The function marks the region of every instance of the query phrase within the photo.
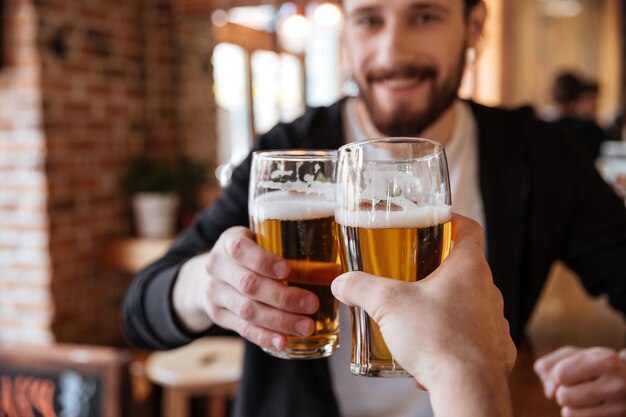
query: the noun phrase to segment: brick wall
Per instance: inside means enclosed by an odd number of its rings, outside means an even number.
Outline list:
[[[175,87],[173,75],[173,69],[177,59],[174,32],[174,15],[172,6],[173,0],[148,0],[144,6],[143,21],[143,26],[146,42],[144,50],[145,74],[144,82],[146,99],[145,104],[145,136],[147,149],[149,149],[152,157],[163,160],[171,161],[177,156],[178,150],[175,140]]]
[[[44,168],[45,138],[41,123],[41,96],[39,80],[39,57],[36,44],[36,14],[31,0],[8,1],[5,14],[5,67],[0,70],[0,342],[27,341],[37,343],[46,343],[52,339],[49,327],[52,315],[52,305],[49,291],[51,275],[48,245],[48,218],[46,210],[46,181]]]
[[[49,189],[50,252],[53,272],[52,291],[56,308],[53,331],[57,339],[68,342],[119,343],[121,339],[119,328],[119,304],[128,278],[114,273],[101,265],[100,256],[104,244],[114,236],[130,232],[126,201],[119,189],[119,181],[130,156],[143,151],[143,49],[144,43],[141,22],[142,10],[138,1],[106,0],[81,1],[45,0],[38,3],[37,11],[39,16],[38,36],[41,59],[41,80],[43,96],[43,121],[48,147],[46,170]]]
[[[214,107],[211,89],[210,55],[212,47],[209,16],[196,17],[190,26],[177,17],[170,0],[39,0],[34,7],[31,0],[12,0],[7,20],[11,25],[9,68],[0,73],[0,157],[0,339],[37,341],[43,343],[54,338],[60,341],[108,344],[123,344],[119,323],[119,307],[130,277],[115,272],[102,263],[100,255],[105,242],[131,233],[129,200],[119,189],[119,180],[129,160],[140,154],[159,159],[174,159],[184,153],[196,157],[210,158],[214,153]]]
[[[215,45],[210,13],[204,12],[198,12],[187,15],[180,15],[176,22],[175,32],[178,58],[175,62],[174,74],[176,97],[176,117],[175,124],[180,152],[186,155],[211,160],[217,154],[216,109],[213,92],[212,52]]]

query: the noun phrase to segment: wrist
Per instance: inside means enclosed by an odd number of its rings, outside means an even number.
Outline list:
[[[510,393],[506,366],[486,357],[478,360],[454,357],[442,359],[435,364],[428,380],[423,381],[431,396],[431,400],[436,416],[454,416],[461,415],[486,417],[493,416],[512,416]],[[450,402],[450,398],[455,398],[459,401]]]
[[[195,333],[203,331],[210,327],[213,323],[203,306],[202,297],[206,296],[200,282],[205,278],[206,272],[204,268],[205,263],[204,259],[206,255],[199,255],[188,260],[181,268],[174,284],[172,295],[173,308],[178,320],[186,330]]]

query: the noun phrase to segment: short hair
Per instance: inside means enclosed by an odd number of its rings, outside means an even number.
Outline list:
[[[553,89],[553,97],[555,102],[562,105],[571,103],[577,100],[580,96],[584,87],[584,83],[579,77],[574,74],[569,72],[565,72],[557,76],[554,82]]]
[[[468,17],[471,10],[477,5],[484,0],[464,0],[464,13],[466,18]]]

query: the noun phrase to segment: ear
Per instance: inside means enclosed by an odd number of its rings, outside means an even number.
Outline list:
[[[467,47],[476,47],[478,43],[482,37],[484,28],[485,21],[487,16],[487,12],[486,7],[483,0],[481,0],[470,10],[467,19],[467,26],[468,34],[467,38],[468,42]]]

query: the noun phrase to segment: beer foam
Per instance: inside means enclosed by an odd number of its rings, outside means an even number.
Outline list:
[[[385,228],[409,228],[428,227],[433,226],[451,221],[451,206],[447,205],[437,205],[435,206],[415,206],[399,211],[393,211],[377,210],[373,209],[353,211],[338,208],[335,212],[335,218],[337,223],[349,227],[359,227],[372,229]]]
[[[306,194],[281,191],[267,193],[259,196],[250,204],[250,215],[259,220],[310,220],[327,217],[332,217],[334,214],[334,202],[323,195],[315,194]]]

